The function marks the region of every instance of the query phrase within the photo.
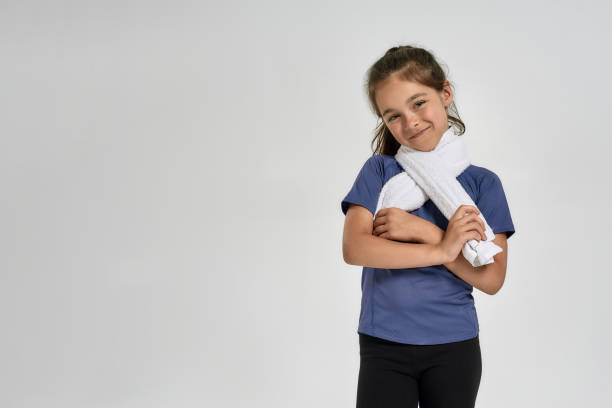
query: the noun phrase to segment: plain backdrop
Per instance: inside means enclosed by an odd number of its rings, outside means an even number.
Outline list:
[[[467,128],[465,136],[472,163],[493,170],[502,180],[517,233],[509,239],[507,278],[501,291],[492,297],[474,289],[484,369],[477,400],[478,407],[552,407],[601,406],[611,399],[610,217],[611,183],[609,105],[610,96],[609,7],[605,2],[523,1],[504,2],[312,1],[23,1],[0,2],[0,124],[1,244],[0,269],[0,406],[8,408],[53,407],[352,407],[355,403],[359,358],[357,326],[359,316],[361,267],[344,264],[341,247],[344,218],[339,206],[369,154],[376,119],[368,108],[363,86],[367,68],[394,45],[408,44],[426,47],[443,63],[455,88],[455,102]]]

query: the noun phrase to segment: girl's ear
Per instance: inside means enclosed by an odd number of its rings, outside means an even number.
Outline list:
[[[447,109],[452,103],[453,97],[453,93],[452,89],[448,80],[445,80],[443,88],[441,92],[441,98],[444,105]]]

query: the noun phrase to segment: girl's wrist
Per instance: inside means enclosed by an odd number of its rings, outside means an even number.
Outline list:
[[[445,231],[433,224],[431,224],[429,231],[430,243],[434,245],[439,252],[439,256],[441,260],[440,264],[448,265],[453,263],[453,259],[450,259],[443,248],[441,242],[444,236]]]
[[[432,252],[437,261],[436,265],[445,265],[452,261],[451,260],[445,250],[442,246],[440,242],[434,244],[430,244],[432,247]]]

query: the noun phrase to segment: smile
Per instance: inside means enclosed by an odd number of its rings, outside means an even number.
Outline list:
[[[415,139],[419,137],[428,129],[430,129],[428,128],[430,127],[426,128],[414,135],[415,136],[410,137],[410,141],[411,140]]]

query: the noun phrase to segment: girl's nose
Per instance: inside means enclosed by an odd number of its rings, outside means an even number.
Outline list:
[[[407,115],[404,123],[403,124],[404,130],[414,130],[418,128],[419,121],[416,115]]]

